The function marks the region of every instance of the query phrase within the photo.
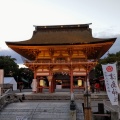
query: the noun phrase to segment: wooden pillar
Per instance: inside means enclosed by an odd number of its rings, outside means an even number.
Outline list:
[[[49,93],[52,93],[52,83],[51,85],[53,76],[51,75],[50,74],[47,78],[49,82]]]
[[[91,95],[88,90],[87,88],[87,90],[84,94],[84,120],[92,120],[92,116],[91,105]]]
[[[55,92],[55,80],[53,76],[52,83],[52,92]]]
[[[42,93],[43,91],[43,87],[44,85],[43,80],[44,82],[44,77],[40,77],[40,81],[39,79],[38,82],[39,92]]]
[[[51,93],[55,92],[54,91],[54,80],[52,80],[51,83]]]
[[[34,79],[36,79],[36,85],[37,83],[36,88],[36,93],[38,93],[39,92],[38,87],[39,81],[38,83],[36,72],[34,69]]]
[[[39,81],[40,80],[36,79],[37,83],[37,93],[39,93]]]
[[[84,108],[84,120],[92,120],[92,115],[91,108]]]
[[[73,90],[73,70],[71,68],[70,73],[70,91],[72,94]]]
[[[34,71],[34,79],[36,79],[36,71]]]
[[[86,87],[85,85],[85,91],[88,90],[88,84],[87,80],[88,74],[88,66],[86,64],[86,75],[85,79],[86,85],[85,83]]]

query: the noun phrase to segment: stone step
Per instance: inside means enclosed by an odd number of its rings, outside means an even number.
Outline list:
[[[16,120],[16,116],[21,116],[21,117],[23,116],[27,118],[28,119],[22,119],[25,120],[49,120],[47,119],[52,120],[70,120],[70,102],[66,101],[62,102],[64,101],[55,101],[49,102],[51,101],[41,102],[43,101],[35,102],[25,102],[27,101],[23,102],[13,103],[7,105],[0,113],[0,120]],[[77,119],[79,120],[83,120],[83,114],[80,103],[78,104],[77,104],[80,108],[77,107],[77,111],[78,115],[79,115]]]
[[[68,92],[62,94],[62,93],[57,94],[55,93],[50,94],[48,93],[38,93],[34,94],[34,93],[29,94],[25,93],[27,94],[23,93],[17,93],[16,96],[17,94],[18,98],[22,98],[22,95],[24,94],[25,95],[25,99],[28,100],[70,100],[71,98],[71,97],[70,93],[66,93]],[[93,93],[95,94],[91,94],[91,100],[105,100],[103,99],[107,100],[108,98],[109,97],[105,94],[99,93],[97,94]],[[78,94],[80,93],[76,93],[75,95],[74,93],[75,100],[84,100],[84,94],[82,93]]]

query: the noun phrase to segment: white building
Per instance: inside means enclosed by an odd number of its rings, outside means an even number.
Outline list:
[[[12,84],[13,86],[13,90],[17,90],[17,83],[14,78],[15,77],[4,77],[4,84]]]

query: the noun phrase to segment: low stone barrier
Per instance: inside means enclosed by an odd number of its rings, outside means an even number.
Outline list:
[[[18,95],[19,98],[22,98],[23,95],[25,96],[25,100],[70,100],[70,95],[49,95],[51,94],[44,95],[46,94],[42,95],[38,94],[26,95],[22,94],[22,95]]]
[[[5,94],[1,96],[0,97],[0,110],[1,110],[8,104],[14,102],[18,102],[19,101],[18,97],[14,94]]]

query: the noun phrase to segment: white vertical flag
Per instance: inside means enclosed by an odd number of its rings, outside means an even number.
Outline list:
[[[105,82],[106,88],[107,93],[112,105],[118,105],[118,93],[120,93],[120,91],[118,86],[117,77],[118,79],[117,74],[116,63],[112,64],[102,65],[103,73]]]
[[[37,92],[37,83],[36,79],[33,79],[32,84],[31,83],[32,90],[33,92]]]

